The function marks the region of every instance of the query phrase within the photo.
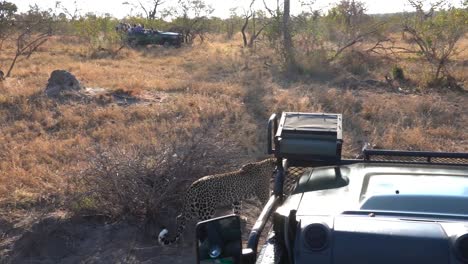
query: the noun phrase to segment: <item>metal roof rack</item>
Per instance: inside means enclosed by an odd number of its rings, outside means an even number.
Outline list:
[[[396,163],[425,164],[450,165],[468,165],[468,153],[435,152],[417,151],[405,151],[389,150],[385,150],[363,149],[364,160],[371,162]]]

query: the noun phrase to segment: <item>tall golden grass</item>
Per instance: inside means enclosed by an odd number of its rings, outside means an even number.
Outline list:
[[[306,77],[292,81],[279,77],[276,65],[271,65],[273,51],[260,48],[255,54],[244,50],[235,42],[216,41],[179,49],[156,47],[146,47],[135,50],[124,49],[116,58],[104,57],[93,59],[88,56],[81,44],[55,36],[28,60],[20,60],[11,77],[0,83],[0,190],[0,205],[11,210],[28,209],[45,204],[55,204],[67,208],[66,197],[82,191],[75,180],[99,149],[158,144],[177,141],[191,133],[196,128],[208,126],[214,133],[220,149],[228,145],[238,153],[217,150],[222,161],[212,171],[222,170],[229,164],[258,158],[265,155],[265,123],[270,113],[284,111],[318,111],[344,113],[345,157],[356,156],[364,142],[370,142],[381,148],[445,151],[467,151],[468,101],[466,95],[454,92],[405,94],[397,90],[365,87],[349,90],[314,81]],[[109,104],[70,102],[60,103],[45,97],[43,93],[50,73],[58,68],[70,71],[87,87],[100,87],[112,90],[124,90],[136,94],[149,91],[159,94],[162,102],[124,106]],[[7,47],[0,55],[0,65],[5,68],[12,51]],[[417,62],[405,60],[408,69],[418,67]],[[230,144],[223,144],[223,140],[229,139]],[[376,74],[386,69],[375,69]],[[457,74],[467,74],[460,70]]]

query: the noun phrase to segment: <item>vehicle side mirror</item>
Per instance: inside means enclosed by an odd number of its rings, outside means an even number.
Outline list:
[[[241,237],[240,220],[239,216],[232,215],[222,217],[200,222],[197,224],[196,229],[197,264],[219,263],[228,264],[241,264],[242,244]]]

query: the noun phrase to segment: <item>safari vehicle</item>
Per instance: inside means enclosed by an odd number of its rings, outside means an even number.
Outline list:
[[[173,32],[164,32],[156,30],[145,30],[141,32],[135,32],[131,31],[127,33],[127,42],[132,46],[151,45],[155,45],[172,46],[179,47],[183,44],[183,39],[182,34],[177,33]]]
[[[296,113],[286,112],[279,117],[272,115],[268,123],[268,152],[277,158],[274,189],[271,196],[252,229],[246,247],[242,250],[238,217],[234,215],[201,222],[197,224],[197,263],[253,263],[262,264],[285,263],[332,263],[336,264],[347,263],[426,263],[468,263],[468,153],[446,153],[363,149],[361,159],[341,159],[342,135],[341,114]],[[288,171],[294,168],[303,168],[303,173],[290,196],[283,195],[283,183]],[[273,222],[265,244],[259,245],[259,239],[268,221]]]

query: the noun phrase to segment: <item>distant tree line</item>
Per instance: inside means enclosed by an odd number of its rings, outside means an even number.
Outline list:
[[[342,0],[326,12],[313,9],[311,4],[301,0],[303,12],[293,16],[289,14],[290,0],[277,0],[275,6],[268,6],[264,0],[262,9],[254,9],[255,0],[251,0],[250,6],[231,9],[230,16],[224,19],[212,16],[213,8],[202,0],[177,0],[176,2],[160,0],[140,0],[123,2],[130,7],[129,14],[123,21],[132,24],[141,24],[148,28],[183,33],[186,44],[191,44],[198,40],[202,42],[207,40],[211,34],[225,35],[226,40],[230,40],[238,33],[242,36],[240,45],[254,52],[258,45],[269,47],[277,50],[286,69],[297,71],[308,71],[320,74],[320,70],[341,63],[350,67],[350,71],[357,74],[365,70],[359,59],[374,54],[386,55],[406,53],[422,58],[434,70],[431,80],[435,85],[451,79],[450,63],[457,52],[457,45],[468,31],[468,5],[466,1],[459,7],[451,6],[448,0],[429,1],[423,0],[407,0],[414,12],[380,15],[369,15],[363,2],[352,0]],[[12,39],[17,42],[17,51],[13,63],[22,56],[28,57],[53,34],[78,36],[89,45],[90,49],[110,49],[115,46],[119,51],[122,47],[125,36],[120,35],[114,29],[120,21],[109,14],[98,15],[91,13],[81,14],[80,8],[75,0],[73,9],[68,9],[58,1],[54,9],[42,10],[33,5],[28,12],[18,13],[16,5],[7,1],[0,1],[0,51],[5,40]],[[394,35],[400,35],[406,42],[404,46],[394,42]]]

